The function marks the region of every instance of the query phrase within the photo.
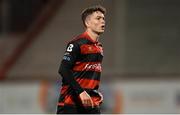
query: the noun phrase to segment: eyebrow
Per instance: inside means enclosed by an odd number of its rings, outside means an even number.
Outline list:
[[[103,16],[98,16],[95,18],[103,18],[101,19],[105,20],[105,17]]]
[[[96,16],[99,18],[106,18],[103,16]]]

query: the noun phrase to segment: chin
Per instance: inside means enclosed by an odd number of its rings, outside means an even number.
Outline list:
[[[99,35],[105,32],[104,31],[104,30],[100,31],[95,31],[95,33]]]
[[[103,31],[98,32],[101,34],[105,32]]]
[[[104,30],[97,32],[101,34],[104,33]]]

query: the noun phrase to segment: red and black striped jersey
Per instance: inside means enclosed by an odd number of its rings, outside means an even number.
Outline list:
[[[91,97],[95,105],[99,105],[101,103],[100,101],[102,97],[99,95],[101,95],[99,91],[98,91],[100,80],[101,71],[102,71],[101,65],[103,57],[103,49],[101,44],[97,41],[93,41],[86,32],[85,32],[74,39],[68,43],[66,50],[59,69],[59,73],[61,74],[62,78],[62,87],[60,91],[60,96],[58,105],[66,105],[64,104],[71,105],[80,104],[79,94],[85,90],[87,91],[87,92]]]

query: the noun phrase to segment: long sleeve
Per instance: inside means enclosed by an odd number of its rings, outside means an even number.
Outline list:
[[[78,95],[84,91],[83,87],[82,89],[81,87],[78,83],[74,78],[73,76],[73,72],[72,70],[78,55],[80,54],[80,49],[78,44],[76,43],[69,43],[67,46],[63,59],[59,68],[59,71],[58,71],[61,76],[62,76],[66,83],[68,83],[70,86]]]

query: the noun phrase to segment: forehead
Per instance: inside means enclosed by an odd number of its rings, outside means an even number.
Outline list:
[[[96,11],[94,12],[89,16],[94,17],[104,17],[104,14],[103,13],[99,11]]]

